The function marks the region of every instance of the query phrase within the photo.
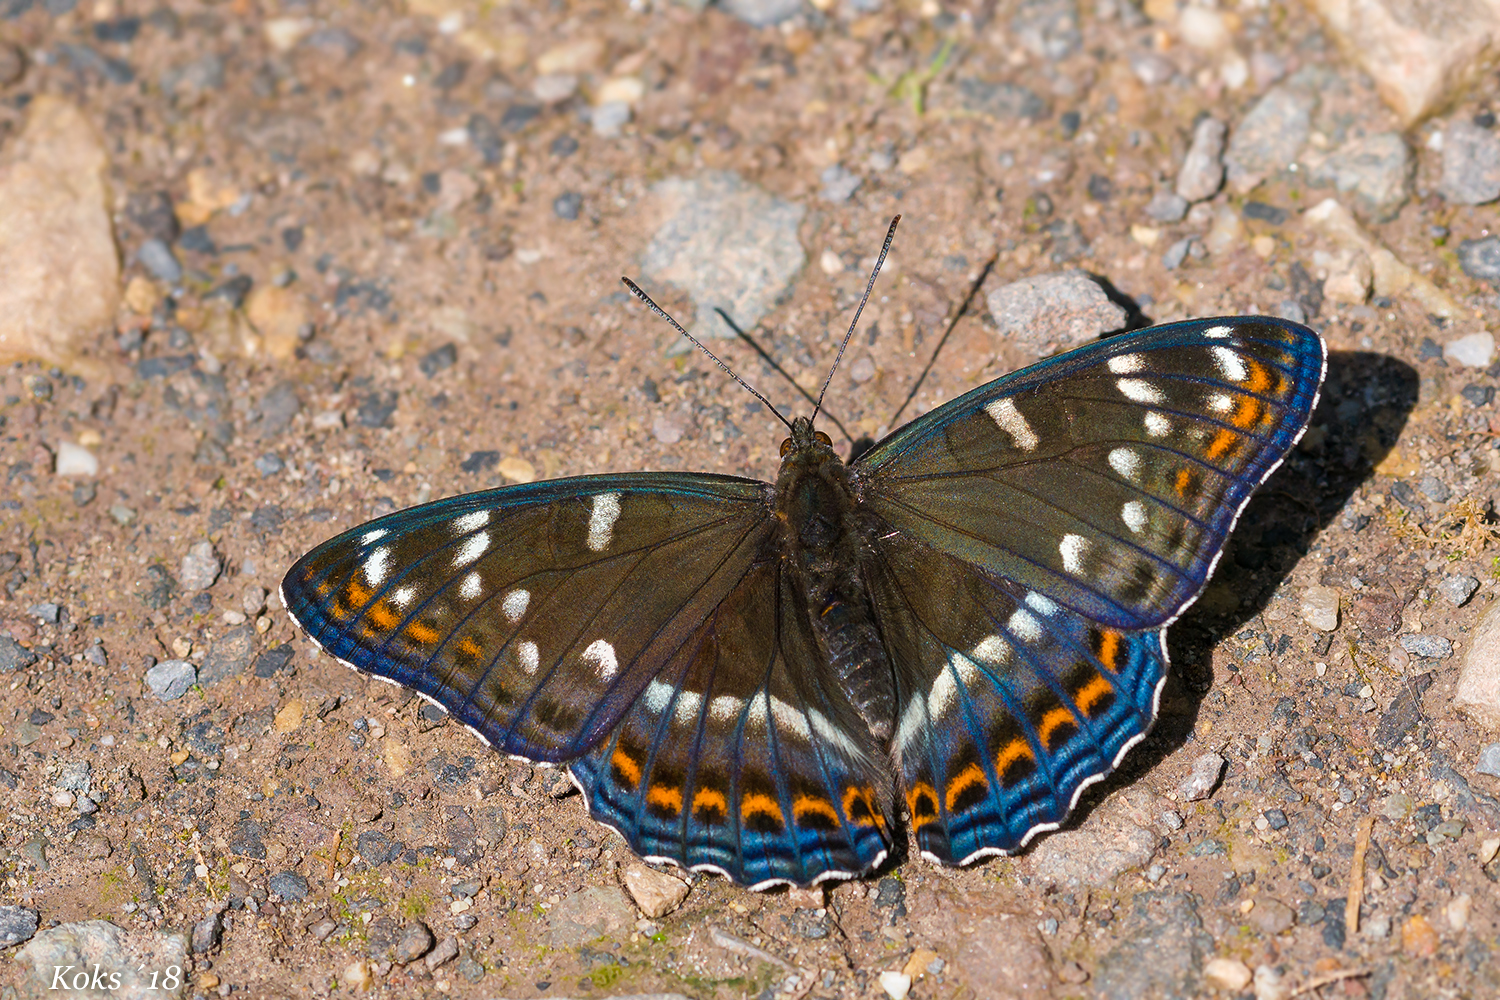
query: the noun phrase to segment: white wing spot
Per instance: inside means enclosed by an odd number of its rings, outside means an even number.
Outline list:
[[[986,406],[985,410],[1002,430],[1009,434],[1016,446],[1026,451],[1034,450],[1039,442],[1039,438],[1016,406],[1011,398],[1004,398],[992,402]]]
[[[1044,615],[1051,616],[1057,613],[1059,609],[1055,602],[1038,592],[1029,591],[1024,599],[1026,604],[1034,610]]]
[[[652,680],[643,695],[643,699],[646,706],[652,713],[660,715],[671,701],[673,690],[672,685],[659,680]]]
[[[391,592],[389,596],[390,601],[398,607],[403,607],[411,602],[416,593],[415,587],[409,586],[403,586]]]
[[[709,711],[712,718],[718,721],[726,721],[736,717],[740,712],[744,704],[744,699],[731,695],[722,695],[714,698],[710,703]]]
[[[1148,433],[1153,437],[1165,437],[1171,432],[1172,426],[1167,417],[1155,411],[1148,411],[1144,418],[1144,425]]]
[[[1116,385],[1120,392],[1128,398],[1136,402],[1155,405],[1161,404],[1166,399],[1160,389],[1143,379],[1123,378],[1117,380]]]
[[[852,759],[860,760],[865,759],[866,755],[856,742],[843,730],[838,727],[821,713],[815,709],[809,709],[808,714],[812,729],[823,743],[836,746]]]
[[[699,693],[686,690],[679,692],[674,711],[674,717],[677,723],[684,726],[692,725],[698,718],[702,704],[702,697]]]
[[[516,622],[524,615],[528,607],[531,596],[526,589],[517,588],[506,594],[502,602],[502,611],[509,621]]]
[[[373,550],[366,559],[362,567],[365,578],[371,587],[378,587],[383,583],[389,570],[389,562],[391,553],[389,547],[381,547]]]
[[[608,547],[612,539],[613,526],[621,513],[619,492],[594,495],[593,500],[586,544],[591,551],[602,552]]]
[[[1213,346],[1211,351],[1222,374],[1231,381],[1240,382],[1246,381],[1249,375],[1247,367],[1239,354],[1228,348],[1220,346]]]
[[[1145,361],[1142,356],[1134,354],[1114,356],[1108,360],[1107,364],[1110,371],[1115,374],[1131,374],[1141,371],[1145,366]]]
[[[488,532],[479,532],[468,537],[458,548],[454,555],[453,564],[455,568],[461,568],[474,562],[487,550],[490,544],[490,536]]]
[[[903,750],[918,737],[928,720],[926,699],[918,693],[912,697],[903,713],[893,742],[899,750]]]
[[[467,601],[472,601],[478,597],[482,590],[483,580],[478,572],[471,572],[464,579],[460,587],[460,596]]]
[[[1148,522],[1148,515],[1145,506],[1141,501],[1133,500],[1125,502],[1121,509],[1122,519],[1132,532],[1139,534],[1143,531]]]
[[[371,545],[383,538],[390,533],[385,529],[374,529],[361,536],[360,543],[366,546]]]
[[[1024,607],[1017,607],[1008,620],[1007,627],[1023,641],[1029,643],[1035,643],[1042,639],[1045,633],[1040,621],[1028,610]]]
[[[1204,336],[1215,339],[1222,339],[1231,337],[1233,332],[1231,327],[1221,325],[1205,328],[1202,332]]]
[[[1009,657],[1012,651],[1011,646],[998,635],[992,635],[981,640],[972,651],[973,658],[989,665],[998,666],[1003,664]]]
[[[1059,545],[1059,550],[1064,566],[1069,572],[1078,573],[1082,570],[1083,560],[1087,553],[1089,546],[1089,541],[1084,536],[1069,533],[1065,535]]]
[[[952,653],[947,667],[938,674],[929,690],[927,701],[932,718],[936,719],[942,717],[950,708],[958,689],[958,680],[962,681],[966,684],[972,684],[978,676],[979,672],[975,664],[961,653]]]
[[[518,659],[522,670],[528,675],[536,673],[539,663],[539,654],[537,645],[531,641],[523,641],[517,646]]]
[[[1209,407],[1216,412],[1225,413],[1233,409],[1234,405],[1233,399],[1227,395],[1221,394],[1215,394],[1209,397],[1208,402]]]
[[[612,678],[618,670],[618,664],[614,647],[604,639],[598,639],[589,645],[581,656],[583,660],[593,665],[600,679],[606,681]]]
[[[451,524],[456,535],[465,535],[484,527],[488,524],[491,515],[489,511],[481,509],[458,517]]]
[[[1130,448],[1121,447],[1111,450],[1108,456],[1108,463],[1114,471],[1123,477],[1134,480],[1139,472],[1141,462],[1138,454]]]

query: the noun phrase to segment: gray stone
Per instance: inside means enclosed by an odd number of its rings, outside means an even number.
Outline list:
[[[1287,299],[1279,303],[1274,311],[1274,316],[1301,324],[1306,324],[1308,320],[1306,311],[1300,302],[1294,299]]]
[[[961,108],[967,111],[988,116],[999,121],[1038,120],[1046,118],[1051,110],[1049,103],[1034,91],[1022,85],[1003,81],[993,82],[974,77],[965,77],[957,80],[955,84]]]
[[[404,927],[393,951],[392,960],[398,964],[405,965],[423,957],[432,949],[435,939],[429,928],[421,921],[413,921]]]
[[[755,27],[766,27],[775,25],[792,17],[804,10],[803,0],[720,0],[720,7],[735,17]]]
[[[42,602],[30,606],[26,609],[28,614],[50,624],[56,624],[59,620],[61,609],[59,605],[53,602]]]
[[[277,895],[284,901],[295,902],[305,900],[309,895],[310,887],[307,879],[302,875],[293,871],[283,871],[270,876],[267,886],[269,892]]]
[[[160,662],[146,671],[145,682],[147,686],[156,697],[162,701],[173,701],[185,694],[197,681],[197,671],[193,664],[188,661],[179,659]]]
[[[1465,240],[1460,243],[1457,253],[1461,268],[1466,275],[1476,280],[1485,281],[1500,284],[1500,237],[1491,235],[1480,239]]]
[[[1161,223],[1172,223],[1181,221],[1188,211],[1189,205],[1187,199],[1173,191],[1162,189],[1156,192],[1145,208],[1145,214],[1154,221]],[[1186,253],[1186,247],[1182,253]]]
[[[654,190],[668,208],[669,217],[647,246],[641,268],[647,279],[674,285],[691,295],[698,316],[689,328],[696,337],[732,338],[736,335],[713,310],[720,306],[741,328],[750,329],[766,315],[806,263],[806,254],[796,234],[806,208],[775,197],[733,173],[708,171],[692,178],[671,178],[657,184]]]
[[[1228,186],[1236,193],[1248,193],[1266,179],[1294,162],[1307,139],[1311,126],[1311,115],[1318,102],[1313,95],[1284,83],[1275,87],[1263,95],[1232,133],[1225,156]]]
[[[191,933],[191,949],[194,954],[204,954],[210,952],[220,944],[222,936],[223,926],[221,916],[217,911],[194,924]]]
[[[820,192],[820,198],[826,202],[837,204],[845,202],[856,192],[863,182],[861,178],[851,172],[841,164],[833,164],[823,170],[820,176],[820,180],[823,186]]]
[[[1395,218],[1410,196],[1410,185],[1415,162],[1403,137],[1395,132],[1383,132],[1352,140],[1314,166],[1309,173],[1309,182],[1315,185],[1332,187],[1341,195],[1350,196],[1354,212],[1368,222],[1383,223]]]
[[[182,267],[169,245],[163,239],[151,238],[143,242],[137,251],[136,258],[152,276],[164,282],[174,285],[181,280],[183,273]]]
[[[1418,480],[1417,489],[1430,500],[1439,503],[1447,502],[1451,497],[1451,489],[1443,481],[1432,475],[1427,475]]]
[[[1439,583],[1436,589],[1449,603],[1456,607],[1461,607],[1467,603],[1479,587],[1479,582],[1476,578],[1465,575],[1456,575],[1447,577]]]
[[[54,781],[54,788],[70,791],[82,795],[89,795],[92,790],[92,771],[90,763],[84,760],[77,760],[64,763],[59,770],[58,774]]]
[[[277,383],[261,397],[257,408],[261,416],[260,431],[262,437],[269,437],[279,434],[287,428],[302,408],[302,403],[296,389],[296,384],[289,380],[282,380]]]
[[[1500,777],[1500,743],[1492,743],[1482,749],[1479,754],[1474,770],[1479,773],[1496,777]]]
[[[73,967],[82,978],[79,982],[83,989],[74,989],[70,978],[64,992],[71,997],[108,997],[112,1000],[179,1000],[187,990],[188,937],[180,933],[159,933],[151,930],[129,931],[101,919],[64,924],[42,931],[14,956],[17,964],[26,969],[25,978],[18,984],[22,998],[63,996],[52,988],[59,968]],[[120,977],[108,992],[88,990],[86,986],[95,967]],[[170,985],[164,971],[175,966],[181,972]]]
[[[548,913],[549,939],[552,946],[560,948],[577,946],[606,935],[618,933],[632,926],[636,918],[633,908],[619,889],[612,886],[590,886],[567,896]]]
[[[1027,278],[1003,286],[990,292],[987,298],[988,309],[1002,336],[1040,353],[1070,349],[1098,337],[1101,333],[1122,328],[1127,318],[1125,311],[1109,299],[1102,288],[1082,271],[1072,270]]]
[[[1500,137],[1464,117],[1450,123],[1443,132],[1442,175],[1438,191],[1449,202],[1467,205],[1485,204],[1500,197]]]
[[[1121,942],[1099,960],[1093,979],[1094,995],[1099,1000],[1137,1000],[1146,996],[1158,1000],[1192,1000],[1203,995],[1201,978],[1204,961],[1213,953],[1213,939],[1204,929],[1192,894],[1154,890],[1138,893],[1130,903],[1129,914],[1123,922]]]
[[[1163,255],[1162,260],[1163,265],[1166,270],[1174,270],[1181,266],[1188,256],[1197,240],[1196,236],[1188,236],[1174,242]]]
[[[39,916],[37,910],[15,905],[0,905],[0,948],[7,948],[31,939],[38,928]]]
[[[252,625],[246,624],[227,631],[212,643],[199,669],[198,676],[203,686],[213,686],[228,677],[242,674],[251,662],[256,643],[256,634]]]
[[[1487,609],[1470,635],[1454,694],[1454,704],[1489,727],[1500,730],[1500,601],[1496,601]]]
[[[1175,187],[1176,193],[1187,202],[1197,202],[1212,198],[1222,185],[1225,171],[1222,159],[1227,131],[1225,123],[1206,115],[1194,127],[1193,139],[1177,177]]]
[[[0,634],[0,673],[10,673],[28,666],[36,662],[38,658],[36,654],[19,643],[9,635]]]
[[[1295,911],[1288,905],[1270,897],[1262,896],[1256,898],[1255,905],[1248,916],[1248,923],[1261,934],[1272,936],[1279,934],[1291,928],[1295,922]]]
[[[631,105],[623,101],[609,101],[601,104],[593,109],[590,120],[593,131],[600,137],[611,138],[619,136],[632,117]]]
[[[210,541],[202,541],[194,544],[181,559],[179,571],[179,583],[184,591],[195,592],[209,589],[217,579],[222,568],[222,564]]]
[[[1408,634],[1400,637],[1400,644],[1403,649],[1413,655],[1425,658],[1438,659],[1446,658],[1452,655],[1453,649],[1452,642],[1444,637],[1426,634]]]
[[[1226,766],[1225,758],[1216,753],[1205,753],[1194,760],[1191,772],[1179,785],[1179,795],[1187,801],[1196,801],[1208,798],[1217,786]]]
[[[428,969],[432,970],[457,957],[459,953],[459,946],[457,938],[450,934],[440,942],[429,952],[424,956],[424,963]]]
[[[1081,43],[1077,0],[1023,0],[1011,20],[1011,28],[1020,44],[1041,58],[1059,60],[1075,52]]]

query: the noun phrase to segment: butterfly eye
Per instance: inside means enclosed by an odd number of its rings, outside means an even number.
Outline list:
[[[793,443],[791,439],[787,438],[782,443],[780,449],[780,456],[784,458],[787,455],[793,450]]]
[[[815,431],[815,439],[820,443],[832,447],[832,440],[829,435],[821,431]]]

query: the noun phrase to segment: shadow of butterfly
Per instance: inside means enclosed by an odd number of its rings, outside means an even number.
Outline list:
[[[955,865],[1014,851],[1063,822],[1085,788],[1111,772],[1152,726],[1167,668],[1165,630],[1204,589],[1241,509],[1304,432],[1325,372],[1325,345],[1314,331],[1276,318],[1242,317],[1178,322],[1097,342],[985,384],[902,426],[847,465],[808,417],[792,420],[776,482],[678,472],[598,475],[519,485],[445,499],[387,515],[321,543],[292,567],[281,588],[284,607],[318,645],[353,668],[393,680],[433,699],[495,749],[534,761],[567,764],[594,818],[616,830],[644,858],[721,874],[756,889],[858,876],[879,866],[908,831],[925,859]]]

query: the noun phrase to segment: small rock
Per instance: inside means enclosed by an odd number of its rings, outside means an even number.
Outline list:
[[[23,997],[78,996],[107,996],[121,1000],[135,1000],[176,995],[162,991],[164,971],[174,966],[180,970],[188,965],[188,936],[149,929],[125,930],[104,919],[62,924],[40,932],[14,956],[16,963],[26,969],[25,979],[18,984]],[[51,989],[59,969],[71,966],[79,970],[108,970],[108,992],[87,990],[57,992]]]
[[[145,680],[148,687],[157,698],[163,701],[175,700],[187,692],[197,681],[197,672],[193,664],[185,660],[169,660],[158,663],[146,671]]]
[[[1490,130],[1476,125],[1466,116],[1451,121],[1443,131],[1442,176],[1437,191],[1449,202],[1466,205],[1481,205],[1500,198],[1500,137]]]
[[[538,100],[546,104],[554,104],[566,100],[576,92],[578,87],[578,78],[575,74],[561,73],[539,75],[532,83],[532,94]]]
[[[1483,748],[1480,752],[1475,767],[1475,772],[1500,777],[1500,743],[1492,743]]]
[[[458,940],[454,935],[449,935],[436,945],[424,958],[424,963],[429,970],[435,969],[458,956],[459,952],[459,945]]]
[[[80,445],[71,442],[63,441],[58,444],[55,462],[55,471],[57,475],[67,477],[94,477],[98,475],[99,463],[95,455]]]
[[[46,623],[55,624],[60,620],[61,607],[53,602],[43,602],[29,606],[26,612]]]
[[[404,928],[393,952],[393,959],[397,964],[406,965],[426,955],[433,947],[434,938],[429,928],[421,921],[413,921]]]
[[[213,686],[228,677],[242,674],[250,664],[256,646],[256,634],[254,626],[248,624],[229,629],[213,641],[198,670],[199,680],[204,686]]]
[[[279,473],[285,469],[285,462],[275,452],[267,452],[254,460],[254,467],[262,477],[268,477]]]
[[[352,992],[358,993],[368,990],[374,985],[375,981],[373,970],[370,963],[364,960],[359,960],[346,965],[339,977],[339,984]]]
[[[1323,284],[1323,292],[1325,299],[1332,302],[1358,305],[1363,303],[1370,297],[1373,281],[1372,264],[1368,255],[1359,250],[1344,250],[1335,255],[1334,261],[1330,266],[1328,275]]]
[[[823,170],[819,177],[823,186],[820,193],[821,199],[832,204],[839,204],[848,200],[863,183],[862,178],[854,174],[841,164],[833,164]]]
[[[292,871],[282,871],[271,876],[268,881],[267,886],[269,892],[278,896],[285,902],[296,902],[304,900],[309,896],[310,887],[307,879],[299,873]]]
[[[170,285],[175,285],[182,280],[183,269],[171,248],[165,241],[157,238],[151,238],[144,241],[138,249],[136,255],[137,260],[155,278]]]
[[[191,933],[191,946],[193,954],[205,954],[211,951],[219,945],[221,941],[223,926],[220,914],[215,912],[194,924]]]
[[[1162,259],[1163,267],[1167,270],[1175,270],[1182,265],[1195,245],[1201,243],[1196,236],[1188,236],[1174,242],[1163,255]]]
[[[1453,651],[1452,641],[1444,637],[1426,634],[1408,634],[1400,637],[1400,646],[1414,656],[1433,659],[1442,659],[1451,656]]]
[[[878,979],[881,987],[891,1000],[903,1000],[909,993],[912,983],[911,977],[899,971],[888,970],[880,973]]]
[[[1303,594],[1300,609],[1304,621],[1313,628],[1322,632],[1332,632],[1337,629],[1339,622],[1339,608],[1340,594],[1335,588],[1318,585],[1307,587]]]
[[[1154,221],[1162,223],[1172,223],[1180,221],[1187,213],[1189,206],[1187,199],[1173,191],[1163,189],[1157,191],[1145,208],[1145,214]]]
[[[1402,950],[1411,958],[1428,958],[1434,955],[1439,947],[1440,941],[1438,933],[1425,916],[1418,914],[1408,918],[1402,925]]]
[[[1256,1000],[1288,1000],[1291,995],[1291,986],[1286,983],[1283,975],[1272,965],[1260,965],[1255,970],[1253,982],[1253,993]]]
[[[0,948],[7,948],[31,939],[37,931],[39,916],[36,910],[14,905],[0,905]]]
[[[1022,0],[1011,20],[1010,27],[1019,42],[1038,57],[1052,61],[1061,60],[1079,49],[1082,41],[1079,25],[1079,12],[1076,0]]]
[[[1267,178],[1294,163],[1310,132],[1312,112],[1318,102],[1311,94],[1287,85],[1278,85],[1263,95],[1245,116],[1232,134],[1224,157],[1229,188],[1236,193],[1246,194]]]
[[[773,26],[791,18],[804,9],[803,0],[721,0],[720,6],[731,15],[754,27],[761,28]]]
[[[680,879],[639,864],[631,864],[624,873],[625,885],[638,907],[647,918],[654,919],[664,916],[679,907],[689,892],[689,886]]]
[[[1225,171],[1222,159],[1228,126],[1209,115],[1199,120],[1194,129],[1192,142],[1176,179],[1175,192],[1187,202],[1199,202],[1213,197],[1222,185]]]
[[[1206,753],[1194,759],[1191,774],[1178,785],[1179,795],[1187,801],[1196,801],[1208,798],[1217,785],[1226,765],[1225,759],[1217,753]]]
[[[567,896],[548,913],[549,934],[548,939],[555,948],[573,947],[607,934],[615,933],[632,925],[636,919],[633,908],[620,890],[611,886],[590,886]]]
[[[1381,132],[1352,140],[1314,166],[1309,173],[1309,180],[1313,185],[1332,187],[1350,203],[1358,216],[1368,222],[1383,223],[1394,219],[1408,199],[1411,179],[1415,164],[1405,140],[1396,132]]]
[[[1452,496],[1451,490],[1446,483],[1434,476],[1428,475],[1420,478],[1417,483],[1417,489],[1428,499],[1437,503],[1446,503]]]
[[[1450,362],[1473,368],[1487,368],[1491,363],[1495,354],[1495,336],[1485,330],[1449,341],[1443,347],[1443,357]]]
[[[9,87],[21,79],[25,72],[26,64],[24,54],[20,48],[8,42],[0,42],[0,88]]]
[[[592,110],[591,123],[594,133],[600,137],[609,138],[617,137],[622,133],[624,126],[630,122],[632,115],[632,110],[629,103],[622,101],[613,101],[599,105]]]
[[[576,192],[565,192],[554,199],[553,206],[554,215],[566,221],[574,221],[579,217],[582,203],[582,195]]]
[[[1255,905],[1248,917],[1250,925],[1264,935],[1273,936],[1292,928],[1295,920],[1295,911],[1288,905],[1272,898],[1261,896],[1256,899]]]
[[[1211,988],[1227,992],[1239,992],[1251,984],[1253,977],[1251,970],[1241,961],[1229,958],[1215,957],[1205,963],[1203,971],[1203,981]]]
[[[1094,339],[1104,332],[1122,328],[1127,318],[1125,311],[1109,299],[1102,287],[1081,271],[1066,271],[1041,275],[1010,283],[990,292],[987,298],[988,309],[1001,335],[1041,354],[1051,348],[1068,349]]]
[[[1460,243],[1457,254],[1461,269],[1468,276],[1476,280],[1500,284],[1500,237],[1488,236],[1475,240],[1465,240]]]
[[[111,505],[108,512],[111,518],[123,527],[133,523],[137,515],[135,510],[122,504],[117,503]]]
[[[180,562],[179,582],[183,590],[189,592],[203,591],[209,589],[217,579],[222,568],[222,564],[210,541],[202,541],[191,546]]]
[[[1456,607],[1461,607],[1466,604],[1478,588],[1479,582],[1476,578],[1465,575],[1456,575],[1447,577],[1439,583],[1436,589],[1449,603]]]
[[[1488,726],[1500,729],[1500,601],[1496,601],[1486,610],[1471,635],[1461,668],[1454,694],[1454,703]]]

